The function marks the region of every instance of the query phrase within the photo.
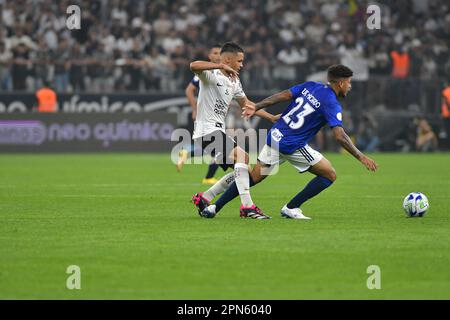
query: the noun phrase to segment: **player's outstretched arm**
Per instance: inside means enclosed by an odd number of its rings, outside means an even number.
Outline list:
[[[279,114],[275,115],[268,112],[262,109],[261,109],[257,111],[256,110],[255,115],[256,115],[262,118],[270,121],[273,123],[274,123],[280,118],[281,114]]]
[[[366,156],[355,146],[350,138],[346,133],[342,127],[337,126],[332,129],[335,138],[338,143],[346,150],[362,163],[368,170],[372,171],[376,171],[378,167],[375,161]]]
[[[281,114],[275,115],[272,114],[263,110],[259,110],[254,113],[258,116],[274,123],[280,118]],[[256,104],[246,98],[238,98],[240,99],[236,99],[244,113],[246,109],[246,108],[251,106],[252,107]]]
[[[205,61],[195,61],[190,64],[190,70],[195,73],[199,73],[206,70],[222,69],[223,70],[231,77],[236,78],[239,74],[239,73],[226,64],[220,63],[216,63]]]
[[[283,102],[291,100],[293,98],[292,94],[290,90],[285,90],[283,91],[275,94],[257,103],[256,103],[255,107],[256,111],[260,109],[266,108],[273,105]]]
[[[281,102],[283,102],[293,99],[292,94],[290,90],[285,90],[283,91],[275,94],[255,104],[253,103],[248,103],[243,110],[242,116],[245,118],[248,118],[252,116],[259,110]]]

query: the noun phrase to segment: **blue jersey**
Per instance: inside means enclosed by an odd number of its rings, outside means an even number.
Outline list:
[[[198,89],[199,89],[199,79],[197,75],[196,76],[195,75],[191,81],[192,84]]]
[[[331,127],[342,126],[342,108],[335,93],[330,86],[315,82],[307,82],[290,88],[293,98],[290,104],[283,113],[279,120],[272,127],[267,137],[267,145],[278,148],[281,153],[288,154],[292,154],[298,149],[304,147],[317,133],[321,128],[327,124]]]

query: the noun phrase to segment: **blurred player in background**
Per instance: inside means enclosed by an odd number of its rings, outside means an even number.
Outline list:
[[[197,112],[197,100],[195,95],[199,88],[199,79],[197,75],[195,75],[192,80],[185,89],[185,93],[190,105],[192,109],[192,120],[195,121]],[[208,167],[207,173],[205,177],[202,181],[203,184],[215,184],[218,180],[214,178],[214,176],[219,166],[216,164],[214,159],[212,159]],[[209,61],[215,63],[220,63],[220,55],[221,45],[217,44],[211,47],[208,56]],[[192,146],[190,153],[186,150],[181,150],[179,154],[179,158],[176,167],[180,172],[187,159],[189,155],[192,156],[194,155],[194,149]]]
[[[342,107],[337,97],[345,97],[351,89],[351,78],[354,72],[344,65],[333,65],[328,70],[328,85],[312,81],[297,85],[289,89],[271,96],[256,104],[248,103],[243,113],[245,117],[252,116],[257,110],[287,101],[291,101],[279,120],[272,127],[268,135],[266,144],[259,155],[257,164],[253,169],[250,181],[250,186],[256,184],[265,179],[272,169],[283,162],[288,161],[301,173],[308,171],[316,175],[304,188],[281,209],[281,216],[296,219],[311,219],[304,216],[300,207],[304,203],[332,185],[336,178],[336,173],[330,162],[319,152],[311,148],[308,144],[322,127],[328,124],[332,130],[336,141],[370,171],[376,171],[377,164],[358,150],[343,129],[342,118]],[[235,183],[230,186],[216,202],[203,210],[202,216],[210,218],[214,217],[224,205],[236,197],[239,193]]]

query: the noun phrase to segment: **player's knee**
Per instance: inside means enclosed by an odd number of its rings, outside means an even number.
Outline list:
[[[332,182],[336,181],[337,177],[336,172],[334,169],[332,169],[328,171],[326,176],[324,176]]]
[[[248,164],[249,162],[249,158],[248,154],[244,151],[238,148],[235,152],[235,159],[234,159],[236,163],[243,163]]]
[[[264,171],[268,166],[263,164],[258,161],[258,163],[253,169],[250,173],[251,179],[252,177],[253,184],[257,184],[263,180],[268,176],[266,175],[264,175]]]
[[[254,185],[258,184],[261,180],[262,180],[260,176],[255,176],[253,177],[252,175],[251,179]]]
[[[254,178],[252,177],[253,182],[255,185],[259,183],[267,177],[262,175],[258,174],[260,175],[256,175]]]
[[[254,171],[249,171],[250,173],[251,180],[252,180],[254,184],[255,184],[259,183],[262,179],[260,174],[256,171],[258,170],[252,170]]]

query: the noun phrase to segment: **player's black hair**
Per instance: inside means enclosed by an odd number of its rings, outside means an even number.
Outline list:
[[[217,48],[222,48],[222,45],[217,43],[212,45],[211,44],[210,49]]]
[[[237,53],[241,52],[244,53],[244,50],[237,44],[233,42],[228,42],[224,44],[221,49],[221,54],[229,52],[232,53]]]
[[[348,78],[353,76],[353,72],[349,67],[342,65],[333,65],[328,68],[327,73],[327,77],[329,82],[337,81],[338,80],[342,78]]]

